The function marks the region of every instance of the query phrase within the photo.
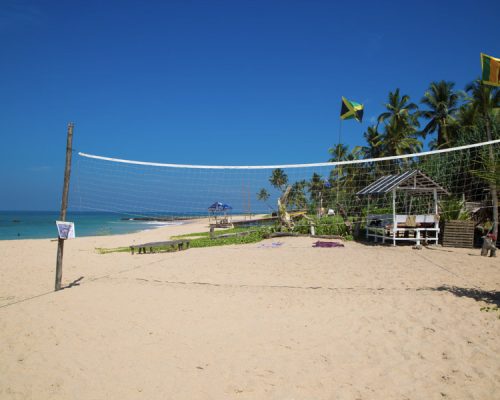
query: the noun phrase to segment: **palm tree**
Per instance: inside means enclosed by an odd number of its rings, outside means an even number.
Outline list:
[[[481,124],[481,119],[477,111],[473,106],[469,98],[469,102],[463,104],[458,110],[455,117],[455,123],[447,128],[451,131],[451,136],[453,139],[451,144],[454,146],[466,145],[472,143],[484,141],[484,129],[478,129],[480,126],[485,127],[484,121]],[[435,139],[429,144],[432,149],[437,148],[437,139]]]
[[[328,150],[332,157],[329,160],[329,162],[339,162],[346,161],[349,153],[348,146],[341,143],[339,143],[333,147]],[[341,165],[337,165],[334,169],[330,174],[331,182],[336,187],[337,201],[339,197],[339,191],[342,179],[344,174],[344,170]],[[332,172],[335,171],[335,174]]]
[[[475,107],[470,103],[466,103],[461,106],[458,111],[456,117],[457,123],[461,128],[470,129],[475,127],[477,119],[477,111]]]
[[[379,158],[382,154],[382,135],[378,131],[377,126],[371,126],[373,127],[368,127],[367,131],[363,135],[368,145],[361,147],[361,151],[365,159],[366,158]]]
[[[497,122],[499,115],[498,110],[500,103],[500,91],[498,88],[485,85],[480,81],[476,81],[466,85],[466,91],[470,93],[471,97],[471,107],[475,110],[479,117],[484,120],[488,142],[492,140],[493,119]],[[498,225],[499,221],[498,214],[498,203],[497,186],[495,181],[489,181],[490,193],[492,198],[493,214],[493,226],[492,233],[498,238]],[[500,173],[495,169],[496,165],[495,158],[492,147],[489,145],[489,166],[494,169],[489,172],[494,176]]]
[[[277,188],[278,189],[283,192],[285,189],[288,182],[288,177],[284,171],[284,170],[278,168],[274,170],[273,169],[272,175],[269,179],[269,181],[273,187]]]
[[[267,203],[267,201],[270,197],[270,195],[266,189],[264,188],[262,188],[257,194],[257,198],[259,201],[263,201],[272,211],[272,207]]]
[[[324,182],[319,174],[315,173],[314,172],[308,184],[307,189],[310,194],[311,199],[313,203],[313,204],[317,205],[319,203],[322,196],[322,192],[324,188]]]
[[[466,91],[470,93],[470,103],[473,109],[477,112],[480,117],[484,118],[487,128],[488,140],[491,140],[491,122],[493,118],[497,120],[500,116],[498,109],[500,106],[500,88],[485,85],[480,81],[476,81],[466,85]]]
[[[415,129],[409,126],[405,128],[396,123],[392,123],[385,126],[385,131],[382,137],[385,155],[401,155],[418,152],[422,147],[422,143],[416,136]]]
[[[269,199],[270,195],[267,191],[266,189],[262,188],[257,194],[257,196],[258,200],[263,201],[267,201]]]
[[[330,173],[328,183],[331,188],[324,193],[332,192],[335,187],[336,196],[336,200],[338,203],[340,196],[340,191],[341,187],[352,192],[353,188],[352,183],[359,177],[359,165],[347,164],[349,165],[336,165],[334,169]],[[328,151],[332,156],[329,160],[329,162],[339,162],[357,160],[363,156],[363,148],[360,146],[355,146],[350,152],[348,146],[339,143]]]
[[[381,157],[384,155],[383,136],[378,130],[376,125],[369,127],[363,135],[366,141],[367,145],[360,147],[360,154],[362,158],[372,159]],[[363,176],[364,180],[360,180],[362,185],[367,179],[372,179],[377,176],[387,162],[380,162],[368,163],[359,164],[360,172]]]
[[[381,114],[378,118],[377,128],[380,123],[388,122],[394,124],[399,129],[405,129],[411,126],[412,127],[418,126],[418,106],[414,103],[410,103],[410,97],[407,95],[400,95],[400,90],[398,87],[394,92],[390,92],[388,101],[385,105],[387,111]]]
[[[345,161],[347,157],[348,153],[348,146],[345,145],[341,143],[339,143],[333,147],[328,150],[332,157],[327,161],[332,162],[334,162]]]
[[[299,209],[307,207],[307,199],[304,190],[307,186],[307,182],[305,180],[301,180],[296,182],[291,185],[291,189],[288,198],[288,204],[292,207]]]
[[[463,94],[453,90],[455,84],[452,82],[447,82],[443,80],[438,82],[432,82],[421,101],[422,104],[426,105],[429,109],[420,112],[420,115],[429,121],[422,131],[423,138],[430,133],[437,131],[437,148],[448,147],[452,141],[449,126],[455,122],[455,116],[458,111],[458,107]]]
[[[342,184],[344,191],[344,207],[348,207],[345,202],[352,203],[355,197],[355,193],[367,185],[366,181],[370,179],[371,165],[364,163],[349,163],[344,166],[343,170],[344,174],[342,178]],[[355,146],[347,156],[345,161],[353,161],[362,159],[365,155],[364,150],[362,146]]]
[[[410,102],[410,97],[407,95],[400,95],[400,89],[398,88],[393,92],[389,93],[388,103],[384,104],[387,110],[378,117],[378,124],[384,123],[384,131],[381,135],[381,145],[383,154],[387,156],[407,154],[414,152],[421,148],[422,144],[418,139],[419,134],[417,130],[419,125],[418,118],[418,106],[414,103]]]

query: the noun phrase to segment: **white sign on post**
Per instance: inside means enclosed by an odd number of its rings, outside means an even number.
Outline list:
[[[60,221],[56,221],[56,225],[58,230],[58,234],[60,239],[71,239],[75,238],[75,231],[74,222]]]

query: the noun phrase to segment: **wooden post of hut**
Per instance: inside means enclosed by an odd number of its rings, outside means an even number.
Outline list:
[[[393,217],[393,221],[392,228],[393,226],[392,232],[393,242],[393,246],[396,246],[397,226],[396,207],[396,192],[395,188],[392,192],[392,201]]]

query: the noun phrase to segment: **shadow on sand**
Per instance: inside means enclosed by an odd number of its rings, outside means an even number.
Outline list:
[[[471,298],[477,301],[482,301],[493,305],[500,306],[500,291],[486,291],[478,289],[472,288],[465,288],[450,286],[443,285],[431,290],[441,291],[445,291],[450,293],[458,297],[466,297]]]
[[[75,286],[79,286],[80,285],[80,281],[84,279],[84,276],[82,276],[67,285],[61,289],[66,289],[71,288]]]

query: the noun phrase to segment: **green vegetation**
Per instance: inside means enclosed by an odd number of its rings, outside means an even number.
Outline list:
[[[431,83],[429,88],[420,102],[427,106],[428,110],[421,112],[422,117],[429,121],[422,131],[424,137],[430,133],[437,132],[437,139],[433,141],[433,147],[441,148],[449,145],[452,138],[448,133],[448,127],[453,127],[456,122],[456,116],[459,110],[458,106],[461,99],[465,98],[465,92],[454,92],[454,82],[449,82],[442,81]]]
[[[97,248],[95,249],[98,254],[105,254],[121,252],[130,252],[130,248],[128,246],[126,247],[108,248]]]
[[[266,201],[268,200],[270,196],[266,189],[261,189],[257,195],[258,199],[262,201]]]
[[[277,226],[263,227],[251,230],[247,228],[237,228],[225,229],[215,233],[215,238],[211,240],[209,232],[198,232],[174,236],[170,239],[175,240],[190,238],[190,248],[197,248],[238,244],[244,244],[255,243],[269,237],[270,234],[279,230],[278,224]],[[308,219],[304,218],[298,220],[292,233],[309,234],[311,220],[315,225],[316,235],[336,235],[352,241],[352,237],[344,222],[341,217],[337,216],[328,217],[326,216],[321,218],[313,217]],[[115,248],[95,248],[99,254],[104,254],[124,252],[130,252],[130,247],[119,247]],[[168,252],[177,251],[175,248],[169,247],[156,247],[154,251],[163,252]],[[230,235],[234,233],[234,236],[225,237],[225,235]]]
[[[368,210],[366,200],[357,197],[356,193],[383,175],[400,173],[409,169],[419,169],[447,190],[451,196],[440,201],[440,210],[443,220],[470,218],[464,207],[467,201],[485,202],[493,205],[493,220],[498,222],[497,207],[497,188],[500,184],[500,149],[491,147],[471,149],[467,152],[438,154],[417,159],[410,158],[371,163],[349,164],[333,166],[326,177],[315,173],[308,179],[291,181],[284,170],[279,168],[273,170],[269,178],[269,187],[260,189],[256,194],[258,200],[266,203],[271,198],[268,189],[274,188],[283,195],[289,187],[285,203],[286,211],[307,210],[308,216],[293,222],[287,229],[293,232],[305,234],[310,232],[312,223],[318,235],[337,235],[347,239],[359,228]],[[335,162],[409,154],[419,152],[423,146],[423,140],[430,138],[432,149],[441,149],[500,138],[500,89],[483,85],[480,81],[471,82],[463,91],[456,90],[453,82],[439,81],[430,83],[420,102],[420,106],[399,88],[389,92],[383,111],[374,124],[363,133],[367,144],[350,149],[347,145],[339,143],[328,150],[331,162]],[[210,239],[208,231],[177,236],[172,239],[191,238],[191,247],[203,247],[258,242],[270,232],[282,229],[278,225],[273,228],[261,228],[252,231],[247,235]],[[419,198],[398,198],[398,203],[407,207],[406,212],[419,213],[432,213],[431,201],[423,196]],[[390,199],[382,197],[370,199],[369,213],[392,214]],[[247,227],[223,230],[223,234],[237,233],[248,231]],[[128,251],[128,247],[112,249],[97,249],[102,253]],[[337,216],[323,216],[330,207],[336,212]]]
[[[443,221],[460,220],[468,220],[470,217],[468,213],[466,212],[465,207],[464,201],[459,199],[453,198],[449,198],[441,201],[440,206],[441,204],[441,218]]]
[[[357,198],[356,193],[383,175],[396,174],[412,169],[419,169],[449,191],[449,198],[443,197],[440,203],[440,210],[445,220],[470,218],[464,210],[464,202],[481,202],[492,205],[492,220],[498,221],[498,191],[500,172],[500,151],[497,147],[478,148],[463,152],[438,154],[417,159],[410,158],[369,163],[339,165],[332,167],[327,176],[321,176],[315,173],[308,180],[290,181],[283,169],[274,170],[269,179],[270,185],[283,193],[287,187],[291,187],[286,210],[308,210],[309,216],[322,215],[330,208],[355,222],[359,222],[366,213],[366,200]],[[416,153],[422,150],[424,140],[430,139],[430,149],[443,149],[491,140],[500,138],[500,88],[487,86],[478,81],[468,84],[463,91],[455,89],[455,83],[442,80],[430,83],[419,103],[415,102],[399,88],[389,92],[384,112],[379,115],[375,124],[364,131],[365,145],[351,148],[341,142],[328,150],[331,162],[338,162]],[[408,208],[405,212],[433,213],[428,199],[398,199]],[[391,200],[386,198],[372,198],[370,206],[371,213],[392,213],[392,208],[387,207]],[[327,228],[329,232],[343,231],[345,224],[339,220],[334,223],[338,228]],[[260,200],[266,201],[270,198],[266,188],[257,193]],[[300,231],[308,230],[306,224],[299,221]],[[497,232],[498,222],[493,232]]]
[[[284,171],[282,169],[278,168],[279,169],[275,169],[272,173],[272,175],[269,179],[269,183],[270,182],[272,186],[282,191],[284,191],[286,187],[288,182],[288,178]]]
[[[231,229],[227,229],[221,232],[217,232],[215,239],[210,239],[210,236],[209,232],[200,232],[174,236],[170,239],[174,240],[190,238],[190,247],[193,248],[207,247],[237,244],[243,244],[259,242],[269,235],[270,231],[269,229],[261,229],[250,231],[248,229],[240,228],[235,228]],[[130,247],[118,247],[116,248],[96,248],[97,254],[105,254],[123,252],[130,252]],[[165,246],[163,247],[155,247],[155,251],[160,252],[171,252],[178,250],[169,246]],[[243,232],[250,232],[246,235],[242,235],[217,238],[217,234],[222,234],[241,233]]]
[[[388,101],[385,105],[386,111],[379,116],[377,124],[375,128],[377,131],[380,124],[383,124],[382,143],[386,154],[395,155],[400,155],[417,152],[422,149],[422,144],[418,138],[421,135],[418,130],[420,125],[418,118],[419,117],[418,106],[414,103],[410,102],[410,97],[407,95],[400,95],[400,89],[398,88],[393,92],[389,92]]]
[[[349,229],[346,225],[343,220],[340,216],[328,216],[318,217],[314,216],[307,219],[303,218],[298,221],[295,226],[293,232],[304,234],[310,233],[310,227],[312,222],[315,227],[315,233],[318,235],[333,235],[340,236],[346,239],[352,239]]]
[[[210,236],[210,232],[198,232],[196,233],[190,233],[181,235],[173,236],[170,238],[173,240],[183,239],[190,238],[196,239],[199,238],[207,238]],[[217,231],[214,232],[215,236],[219,235],[220,234],[226,234],[246,232],[251,231],[247,228],[237,227],[235,228],[229,228]],[[254,229],[254,231],[258,231],[258,229]]]
[[[205,237],[192,240],[190,243],[190,247],[195,248],[207,247],[228,245],[239,244],[245,244],[258,242],[264,239],[264,235],[265,231],[260,230],[258,231],[254,231],[247,235],[243,236],[235,236],[220,238],[210,239],[209,237]]]
[[[497,306],[485,306],[480,308],[480,311],[487,312],[498,313],[498,319],[500,319],[500,308]]]
[[[270,194],[269,193],[266,189],[262,188],[257,194],[257,198],[259,201],[263,201],[271,211],[273,211],[273,207],[268,203],[268,199],[270,198]]]

